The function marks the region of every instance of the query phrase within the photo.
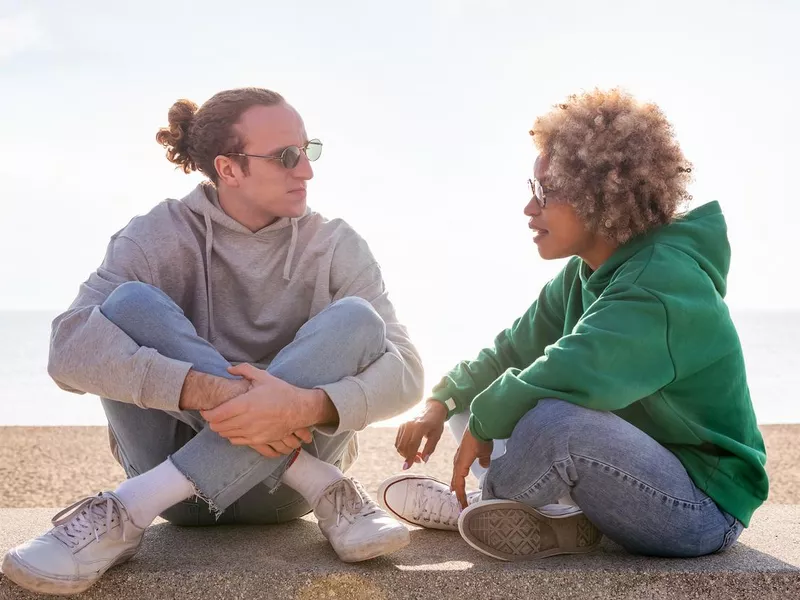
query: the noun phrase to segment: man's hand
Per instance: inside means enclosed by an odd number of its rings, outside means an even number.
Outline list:
[[[231,399],[241,395],[248,391],[252,384],[246,379],[230,379],[200,372],[193,369],[187,373],[180,395],[179,406],[180,410],[209,410],[217,407]]]
[[[318,423],[321,390],[308,390],[294,386],[264,371],[244,363],[228,369],[231,374],[244,376],[252,386],[251,390],[211,410],[202,411],[202,415],[209,423],[212,430],[227,438],[235,445],[249,445],[266,456],[271,456],[270,450],[282,454],[290,452],[306,439],[311,440],[307,428]]]
[[[396,436],[395,446],[398,452],[405,460],[403,470],[407,469],[415,463],[421,460],[427,462],[428,458],[433,454],[442,434],[447,415],[447,409],[443,404],[430,398],[421,414],[412,420],[401,425]],[[427,439],[421,454],[419,451],[423,438]]]
[[[455,493],[463,509],[467,507],[467,501],[465,489],[465,481],[469,473],[470,467],[477,458],[481,467],[488,468],[491,460],[491,454],[493,450],[493,441],[483,442],[476,439],[472,434],[468,428],[464,434],[463,438],[454,458],[454,464],[451,482],[451,488]]]

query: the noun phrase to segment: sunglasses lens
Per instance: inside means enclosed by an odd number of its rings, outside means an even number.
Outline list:
[[[288,169],[292,169],[297,166],[298,162],[299,162],[301,150],[296,146],[288,146],[283,152],[281,156],[282,163],[284,167]]]
[[[312,139],[307,143],[305,151],[309,161],[316,161],[320,157],[322,150],[322,142],[317,139]]]

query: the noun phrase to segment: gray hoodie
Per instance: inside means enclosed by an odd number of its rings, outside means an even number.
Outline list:
[[[328,220],[309,210],[301,219],[284,218],[254,233],[221,211],[215,188],[207,183],[198,185],[186,198],[161,202],[144,216],[135,217],[126,227],[111,238],[103,264],[82,284],[73,305],[53,321],[48,372],[62,389],[79,393],[86,392],[147,408],[177,411],[182,386],[191,364],[163,356],[151,348],[141,347],[102,314],[99,307],[113,290],[125,281],[142,281],[160,288],[179,305],[201,336],[212,343],[227,360],[266,366],[283,347],[290,343],[301,326],[334,301],[352,295],[368,300],[387,324],[387,352],[359,374],[322,386],[339,412],[339,427],[330,433],[362,429],[369,424],[399,414],[420,400],[423,392],[423,370],[419,356],[390,303],[379,268],[366,243],[344,220]]]

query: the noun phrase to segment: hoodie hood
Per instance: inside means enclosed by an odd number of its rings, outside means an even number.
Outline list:
[[[213,282],[210,271],[214,248],[214,224],[225,230],[249,237],[255,240],[268,243],[287,227],[292,227],[291,240],[287,248],[283,271],[283,281],[288,282],[291,278],[291,267],[297,245],[298,235],[298,224],[299,218],[280,218],[273,223],[255,232],[251,232],[248,228],[238,222],[225,213],[220,206],[217,190],[212,184],[205,182],[199,185],[188,195],[182,201],[191,211],[203,217],[206,231],[205,238],[205,273],[207,296],[209,331],[210,342],[214,340],[215,335],[214,329]],[[311,211],[306,207],[305,217]]]
[[[212,222],[228,230],[257,238],[267,239],[276,232],[290,226],[292,221],[298,220],[284,217],[256,232],[251,232],[248,228],[234,220],[221,209],[217,189],[209,181],[200,184],[181,201],[196,214],[204,216],[208,215]],[[309,212],[307,208],[306,215]]]
[[[719,202],[713,201],[688,212],[671,223],[642,236],[635,238],[618,249],[594,274],[584,262],[581,266],[581,278],[584,284],[590,287],[604,287],[619,267],[639,252],[653,245],[661,245],[670,247],[692,258],[703,272],[707,274],[720,296],[724,297],[727,290],[727,276],[729,271],[731,256],[730,246],[727,235],[727,226]]]

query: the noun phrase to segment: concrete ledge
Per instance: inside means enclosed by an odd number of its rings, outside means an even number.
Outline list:
[[[648,600],[653,599],[800,599],[800,505],[767,505],[758,511],[751,526],[728,553],[695,559],[652,559],[631,556],[607,539],[599,551],[590,555],[558,557],[525,563],[504,563],[490,559],[470,549],[456,533],[413,530],[411,546],[393,555],[353,566],[340,563],[310,517],[282,526],[248,527],[177,528],[162,522],[148,529],[141,551],[131,562],[112,570],[82,598],[153,599],[157,598],[216,599],[243,598],[353,599],[414,598],[507,598]],[[0,509],[0,553],[46,530],[55,509]],[[0,599],[35,598],[0,576]]]

